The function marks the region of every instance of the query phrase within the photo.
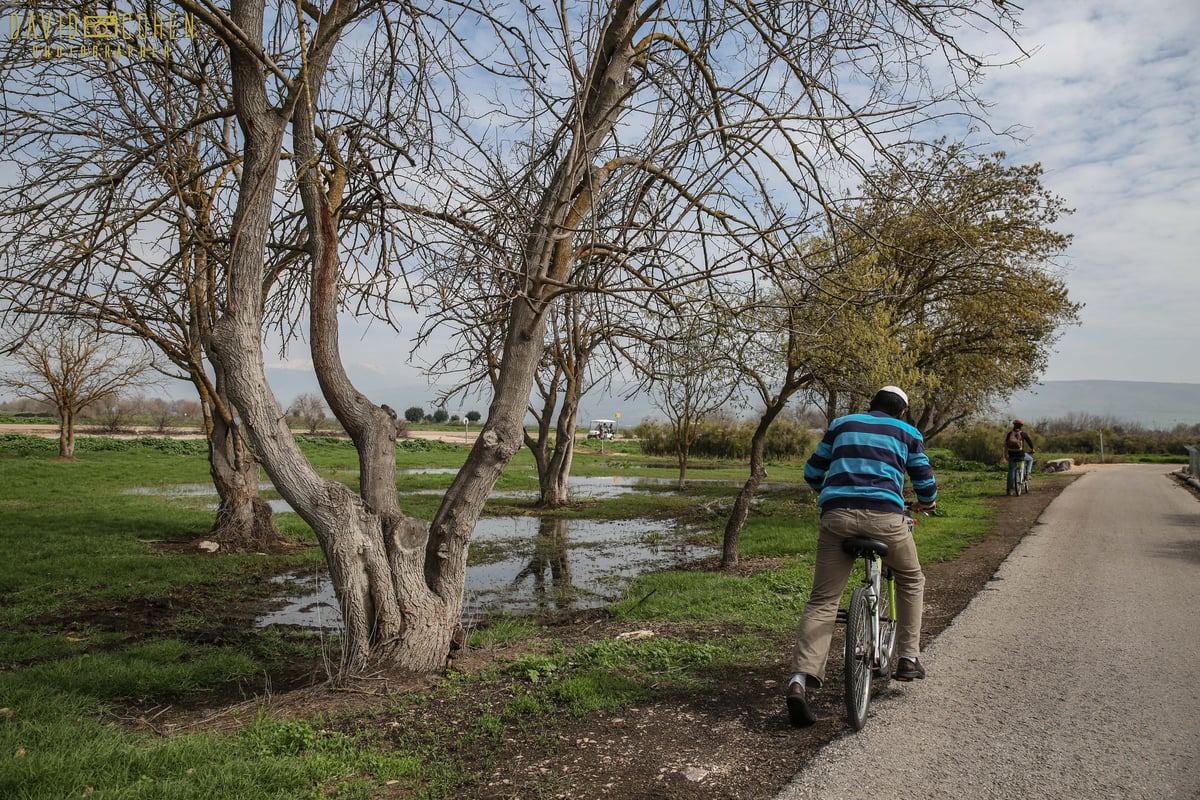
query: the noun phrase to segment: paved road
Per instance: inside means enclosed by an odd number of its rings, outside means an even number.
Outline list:
[[[1200,503],[1157,466],[1120,466],[1084,474],[1060,495],[1001,567],[994,580],[923,654],[930,677],[922,682],[890,686],[882,702],[873,705],[866,729],[833,742],[778,795],[776,800],[1042,798],[1061,800],[1196,800],[1200,790]]]

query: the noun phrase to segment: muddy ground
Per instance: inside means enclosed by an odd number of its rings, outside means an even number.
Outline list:
[[[709,799],[769,800],[823,744],[850,731],[843,718],[840,643],[835,641],[825,686],[813,695],[819,723],[803,730],[789,728],[782,697],[793,630],[780,631],[776,659],[720,677],[719,689],[697,693],[680,692],[616,713],[596,713],[579,720],[565,715],[558,727],[505,728],[498,756],[494,744],[474,753],[464,739],[454,757],[479,779],[456,793],[457,800],[507,800],[535,798]],[[508,706],[511,696],[506,681],[486,682],[469,697],[428,703],[398,715],[382,695],[421,689],[423,683],[397,675],[382,675],[349,691],[318,683],[284,691],[278,684],[273,694],[222,707],[176,713],[136,715],[160,732],[234,727],[252,719],[265,708],[276,716],[323,717],[326,725],[356,730],[368,725],[380,729],[384,740],[403,731],[410,743],[414,731],[428,731],[431,738],[445,739],[445,731],[470,728],[477,715]],[[923,641],[937,636],[989,580],[1016,543],[1033,527],[1044,507],[1079,474],[1075,472],[1038,481],[1030,494],[1017,498],[995,497],[997,511],[993,533],[950,563],[928,564]],[[569,643],[610,637],[645,628],[660,634],[709,641],[738,635],[736,627],[617,623],[600,611],[589,611],[545,622],[544,638]],[[452,668],[473,673],[515,656],[508,650],[474,650],[460,654]],[[385,797],[411,797],[416,787],[397,784],[386,790]],[[905,689],[894,682],[877,696],[878,703]],[[740,568],[750,572],[770,565],[750,560]],[[936,665],[931,666],[930,681],[937,681]]]

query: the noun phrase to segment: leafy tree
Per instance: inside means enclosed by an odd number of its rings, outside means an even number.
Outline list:
[[[912,399],[911,419],[929,438],[1036,383],[1056,342],[1066,327],[1077,323],[1080,305],[1071,301],[1058,263],[1071,239],[1052,227],[1069,208],[1041,184],[1042,166],[1007,164],[1004,152],[980,156],[961,144],[914,146],[904,161],[872,173],[861,203],[837,233],[859,275],[867,275],[886,315],[878,328],[886,340],[897,342],[903,362],[893,360],[893,371],[870,374],[855,387],[829,387],[840,399],[834,414],[862,404],[881,383],[905,384]]]
[[[425,413],[423,408],[416,406],[407,408],[404,414],[405,420],[412,424],[421,423],[425,417]]]
[[[1070,302],[1053,262],[1067,247],[1070,238],[1051,229],[1066,207],[1040,185],[1040,166],[1006,165],[1002,152],[981,158],[960,144],[913,146],[905,157],[870,173],[859,198],[847,200],[839,216],[832,216],[828,236],[807,241],[772,272],[773,295],[729,316],[740,328],[739,370],[764,408],[751,452],[749,477],[736,498],[724,533],[722,565],[736,565],[739,538],[753,497],[766,473],[762,449],[766,431],[792,396],[803,393],[823,406],[827,420],[863,408],[881,384],[904,385],[912,400],[912,420],[930,439],[949,425],[968,418],[1035,382],[1063,327],[1075,321],[1079,306]]]
[[[480,412],[472,410],[472,411],[467,412],[465,416],[468,421],[472,423],[477,423],[482,417]]]
[[[432,416],[433,422],[440,424],[445,423],[449,417],[448,411],[443,407],[438,407]]]

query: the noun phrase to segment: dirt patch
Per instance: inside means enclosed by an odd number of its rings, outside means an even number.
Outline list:
[[[461,796],[490,800],[536,797],[743,799],[772,798],[820,747],[851,729],[844,719],[840,657],[835,643],[825,686],[813,695],[818,724],[800,731],[789,727],[782,698],[794,630],[780,632],[779,659],[762,667],[724,676],[718,690],[697,696],[683,694],[611,715],[599,715],[571,724],[559,732],[560,750],[552,755],[515,748],[475,791]],[[924,565],[927,580],[923,641],[937,636],[986,584],[1019,540],[1031,529],[1046,506],[1077,475],[1066,475],[1038,482],[1030,494],[1017,498],[996,497],[998,511],[992,533],[953,562]],[[720,635],[715,631],[696,631],[698,637]],[[884,703],[891,688],[878,699]]]

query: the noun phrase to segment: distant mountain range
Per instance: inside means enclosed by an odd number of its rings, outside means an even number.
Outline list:
[[[1032,424],[1043,419],[1056,419],[1072,414],[1084,414],[1139,424],[1147,428],[1170,429],[1181,424],[1190,426],[1200,423],[1200,384],[1093,380],[1077,381],[1051,381],[1017,394],[1004,407],[999,416],[1008,419],[1019,417]]]
[[[1035,426],[1038,420],[1058,419],[1071,415],[1087,415],[1129,423],[1135,423],[1147,428],[1169,430],[1180,424],[1190,426],[1200,423],[1200,384],[1095,380],[1078,381],[1050,381],[1019,393],[988,417],[997,421],[1018,417]],[[665,416],[642,395],[626,401],[599,394],[584,397],[580,424],[585,424],[590,416],[612,418],[619,412],[620,427],[633,426],[645,419],[662,421]]]

